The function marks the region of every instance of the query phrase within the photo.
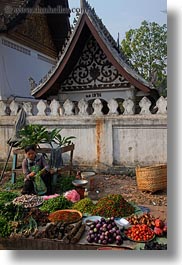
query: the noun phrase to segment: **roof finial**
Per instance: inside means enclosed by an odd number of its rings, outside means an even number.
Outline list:
[[[82,14],[84,11],[84,0],[80,0],[80,8]]]

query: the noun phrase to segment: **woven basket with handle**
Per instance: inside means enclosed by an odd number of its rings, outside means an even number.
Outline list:
[[[137,185],[138,189],[142,191],[148,191],[153,193],[160,190],[165,190],[167,187],[167,165],[165,164],[157,164],[159,165],[155,165],[144,167],[137,166],[135,169],[136,173],[136,177]]]

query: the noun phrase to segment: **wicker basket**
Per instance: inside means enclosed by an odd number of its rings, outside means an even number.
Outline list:
[[[139,167],[141,166],[136,167],[135,172],[136,170],[136,178],[138,189],[142,191],[149,191],[153,193],[154,192],[161,190],[163,190],[167,188],[167,165],[165,164],[159,164],[161,165],[156,165],[144,167]]]

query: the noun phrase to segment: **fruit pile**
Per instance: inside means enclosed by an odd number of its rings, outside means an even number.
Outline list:
[[[162,236],[167,236],[167,224],[163,221],[160,219],[156,219],[155,222],[154,232],[157,236],[161,237]]]
[[[148,213],[145,213],[139,216],[134,214],[133,213],[130,217],[126,218],[128,222],[132,225],[142,224],[146,224],[149,227],[154,230],[154,233],[158,236],[166,236],[167,234],[167,225],[164,221],[159,218],[156,219],[155,217]]]
[[[130,217],[126,218],[128,222],[132,225],[141,224],[145,224],[149,226],[150,228],[154,228],[155,224],[155,220],[156,218],[150,214],[148,213],[143,213],[142,215],[138,215],[132,214]]]
[[[102,217],[100,220],[97,220],[92,223],[89,228],[87,236],[87,241],[90,243],[96,243],[105,245],[107,244],[111,244],[116,243],[114,244],[121,245],[123,242],[123,240],[120,229],[119,228],[116,224],[114,220],[114,217],[109,217],[111,218],[106,219]]]
[[[154,238],[154,234],[155,235],[153,230],[148,227],[147,225],[143,224],[142,225],[138,224],[136,225],[135,225],[131,227],[126,230],[125,229],[125,233],[126,237],[130,239],[131,240],[140,242],[144,241],[148,241]]]

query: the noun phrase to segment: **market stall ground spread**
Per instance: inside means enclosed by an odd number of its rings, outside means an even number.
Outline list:
[[[6,205],[9,210],[7,217],[14,220],[13,225],[13,232],[9,238],[11,226],[5,224],[5,219],[1,218],[1,225],[5,227],[1,232],[1,238],[0,249],[84,249],[101,249],[105,247],[116,249],[167,249],[167,195],[166,191],[160,191],[154,194],[138,191],[137,188],[135,177],[127,176],[96,175],[94,178],[92,189],[88,191],[88,197],[80,204],[81,200],[76,203],[67,202],[65,198],[61,196],[54,198],[54,202],[50,200],[46,201],[40,205],[34,205],[38,207],[31,207],[30,212],[26,207],[24,212],[19,205]],[[100,215],[99,214],[107,215],[107,210],[105,206],[109,201],[110,207],[109,211],[115,214],[128,214],[128,220],[132,225],[136,225],[137,223],[146,224],[155,230],[155,236],[151,242],[137,242],[126,237],[121,228],[108,219],[114,216],[103,216],[99,218],[106,218],[106,221],[96,221],[96,223],[88,224],[83,220],[85,219],[83,207],[87,207],[87,210],[92,212],[86,216]],[[67,224],[63,222],[50,222],[48,216],[54,211],[68,208],[73,209],[82,210],[83,218],[73,224]],[[18,195],[17,190],[15,194],[10,193],[3,197],[10,201],[17,200]],[[21,213],[26,212],[24,222],[18,222],[18,214],[20,218]],[[133,232],[132,237],[136,239],[139,232],[142,228],[140,227]],[[128,213],[125,209],[128,202],[132,211]],[[124,210],[119,212],[115,209],[118,204]],[[95,224],[93,233],[90,225]],[[113,200],[114,209],[111,206],[112,204],[109,200]],[[9,214],[15,210],[16,215]],[[71,186],[67,183],[68,191]],[[41,209],[44,210],[44,214],[40,213]],[[117,242],[116,237],[122,239]],[[12,207],[18,207],[16,210]],[[116,216],[118,221],[119,216]],[[47,246],[44,245],[47,241]],[[110,225],[111,229],[108,228]]]

